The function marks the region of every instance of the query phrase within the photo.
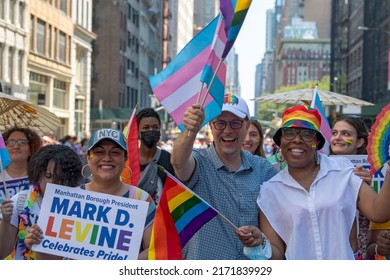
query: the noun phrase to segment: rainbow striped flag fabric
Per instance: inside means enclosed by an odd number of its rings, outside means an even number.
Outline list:
[[[231,49],[238,35],[241,28],[250,6],[253,0],[220,0],[220,9],[223,16],[225,20],[225,31],[227,35],[227,42],[224,50],[222,55],[222,59],[226,57]]]
[[[135,115],[138,105],[136,105],[125,128],[124,127],[123,133],[127,139],[127,143],[128,157],[125,164],[129,168],[124,168],[121,175],[122,182],[130,185],[137,186],[140,178],[140,172],[141,174],[140,167],[139,150],[138,137],[139,133],[138,132],[138,127],[137,120]]]
[[[325,111],[320,100],[320,97],[318,93],[318,87],[316,86],[313,92],[312,102],[311,103],[310,107],[317,110],[320,114],[321,118],[321,125],[320,130],[323,135],[325,139],[325,143],[323,147],[320,151],[322,153],[328,155],[330,154],[330,140],[332,135],[332,131],[325,113]]]
[[[220,14],[193,38],[162,71],[155,75],[149,77],[151,88],[156,97],[169,114],[181,131],[184,131],[183,120],[185,110],[192,105],[197,103],[198,95],[202,82],[209,84],[216,71],[214,69],[218,63],[218,53],[222,53],[224,46],[223,37],[219,36],[219,29],[225,27],[220,22]],[[222,66],[217,74],[204,103],[204,107],[206,119],[204,120],[203,125],[220,114],[222,106],[226,76],[226,66]],[[205,95],[207,88],[202,89],[201,96]],[[220,52],[221,45],[223,46]]]
[[[4,139],[0,131],[0,167],[0,172],[1,172],[11,163],[11,159],[10,157],[4,141]]]
[[[148,257],[151,260],[177,260],[182,259],[182,249],[195,233],[204,225],[219,214],[215,209],[167,172],[167,177],[159,203],[156,212],[152,231]]]

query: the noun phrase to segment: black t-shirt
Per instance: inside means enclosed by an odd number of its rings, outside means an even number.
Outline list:
[[[170,159],[171,155],[168,151],[161,149],[161,154],[157,162],[157,164],[165,168],[166,170],[167,171],[174,176],[174,170],[172,164],[170,163]],[[165,183],[166,175],[166,173],[159,169],[158,170],[158,176],[161,180],[163,184]],[[146,168],[148,164],[142,165],[141,163],[140,168],[141,173],[145,168]]]

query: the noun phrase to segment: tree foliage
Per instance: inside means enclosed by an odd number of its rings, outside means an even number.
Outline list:
[[[258,119],[268,121],[274,121],[280,119],[285,109],[292,105],[290,104],[280,104],[268,102],[266,103],[261,103],[259,107],[259,111],[255,113],[257,114]],[[308,81],[291,86],[283,86],[276,90],[275,93],[279,93],[289,91],[307,88],[317,85],[319,89],[326,90],[330,90],[330,77],[325,75],[321,81]]]

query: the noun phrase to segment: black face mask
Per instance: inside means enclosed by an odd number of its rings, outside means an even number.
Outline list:
[[[142,143],[149,148],[151,148],[155,145],[157,144],[160,139],[161,134],[160,131],[152,130],[146,130],[148,131],[143,131],[139,134],[141,134],[141,138],[140,138]]]

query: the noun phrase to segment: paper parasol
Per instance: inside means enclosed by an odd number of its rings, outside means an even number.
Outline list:
[[[368,137],[367,154],[368,152],[368,160],[370,164],[370,172],[373,176],[377,171],[381,169],[382,167],[390,157],[389,151],[390,147],[390,104],[386,105],[380,113],[376,118],[375,122],[371,128],[371,132]]]

